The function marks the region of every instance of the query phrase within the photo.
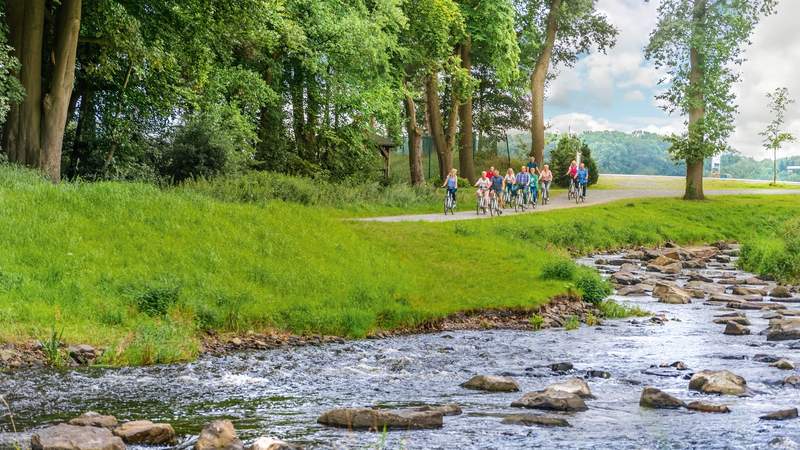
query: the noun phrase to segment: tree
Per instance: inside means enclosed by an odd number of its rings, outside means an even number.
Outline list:
[[[688,116],[687,130],[684,134],[672,137],[670,151],[674,158],[687,161],[685,200],[703,200],[703,175],[704,159],[728,149],[727,140],[734,128],[733,121],[737,108],[731,86],[740,78],[736,68],[743,62],[741,54],[756,24],[761,17],[772,13],[778,0],[748,0],[726,1],[700,0],[663,0],[658,9],[658,23],[651,35],[645,53],[648,59],[654,61],[657,68],[666,69],[668,76],[660,82],[668,85],[665,91],[657,96],[666,111]]]
[[[82,0],[64,0],[52,4],[43,0],[5,0],[6,16],[9,27],[9,40],[15,56],[21,63],[17,76],[26,95],[21,103],[12,105],[5,125],[3,142],[10,161],[28,165],[40,169],[54,182],[60,181],[62,146],[74,80],[77,45],[81,21]]]
[[[589,171],[589,184],[596,184],[599,178],[599,174],[597,165],[591,155],[591,151],[587,144],[581,140],[578,136],[569,134],[563,134],[559,138],[555,148],[552,151],[550,155],[551,160],[550,164],[554,177],[554,181],[557,186],[564,187],[569,187],[569,178],[566,174],[571,162],[576,159],[577,152],[581,152],[581,162],[584,163]]]
[[[787,87],[780,87],[775,89],[772,93],[766,93],[769,100],[769,110],[773,114],[773,118],[764,131],[759,134],[764,138],[763,145],[767,151],[772,151],[773,155],[773,185],[777,184],[777,152],[785,142],[792,142],[796,140],[793,134],[782,130],[785,120],[785,113],[788,108],[794,101],[789,95]]]
[[[550,66],[572,66],[580,55],[588,53],[594,48],[602,52],[614,46],[618,32],[597,9],[596,0],[517,0],[519,15],[519,31],[522,50],[524,55],[523,64],[530,67],[531,115],[531,153],[540,163],[544,157],[545,137],[544,114],[544,94],[546,81],[554,76],[550,71]]]

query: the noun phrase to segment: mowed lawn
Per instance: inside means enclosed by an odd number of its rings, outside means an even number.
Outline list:
[[[278,330],[303,334],[321,333],[360,338],[375,330],[412,326],[456,311],[480,308],[531,308],[573,288],[569,282],[541,280],[541,267],[548,261],[598,249],[655,244],[670,240],[681,242],[705,242],[723,239],[743,239],[772,230],[799,211],[798,196],[728,197],[693,203],[667,199],[624,201],[594,207],[480,221],[388,224],[351,222],[317,208],[276,201],[258,205],[224,202],[186,191],[167,191],[137,183],[48,184],[29,172],[0,167],[0,342],[20,342],[45,338],[61,330],[67,343],[85,343],[108,348],[104,361],[111,364],[138,364],[190,360],[197,355],[200,336],[206,331],[235,332]]]

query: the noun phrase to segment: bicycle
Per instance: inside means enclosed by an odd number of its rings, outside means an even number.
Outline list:
[[[486,197],[485,193],[480,193],[482,194],[478,196],[476,208],[476,215],[480,215],[482,211],[484,215],[485,215],[489,206]]]
[[[456,202],[453,194],[448,190],[445,191],[444,206],[444,214],[447,215],[449,211],[450,215],[454,215],[456,206]]]
[[[514,208],[515,212],[524,212],[526,207],[527,201],[527,188],[521,187],[516,190],[515,197]]]
[[[568,200],[570,200],[576,198],[576,193],[577,195],[576,189],[575,182],[574,178],[570,178],[570,181],[568,193]]]
[[[578,185],[575,195],[575,199],[576,203],[577,204],[585,202],[585,187],[581,185]]]
[[[491,216],[495,215],[499,216],[503,213],[499,206],[498,194],[492,190],[490,197],[489,211]]]
[[[529,199],[529,203],[531,207],[531,209],[535,209],[537,205],[538,195],[538,189],[537,189],[533,186],[531,186],[530,190]]]
[[[542,205],[547,205],[549,202],[549,183],[551,182],[543,182],[542,185],[542,196],[541,194],[542,201]]]
[[[505,189],[503,193],[503,202],[506,206],[507,208],[509,204],[510,206],[512,202],[511,190],[509,189]]]

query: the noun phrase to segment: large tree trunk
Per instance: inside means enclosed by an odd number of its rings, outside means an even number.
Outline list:
[[[461,143],[459,152],[459,164],[462,177],[469,179],[472,184],[476,181],[474,165],[473,132],[473,96],[469,95],[459,109],[460,120],[461,124]],[[472,67],[471,60],[471,51],[472,47],[471,38],[467,37],[461,48],[461,61],[462,67],[469,73]]]
[[[531,135],[532,139],[530,155],[535,157],[539,164],[543,164],[545,142],[544,119],[544,88],[558,28],[558,21],[562,0],[551,0],[546,23],[545,41],[542,49],[530,78],[530,87],[532,96],[531,111]]]
[[[697,48],[691,47],[690,54],[689,94],[692,98],[690,99],[689,124],[690,139],[698,139],[692,136],[693,127],[702,120],[705,114],[705,102],[701,87],[703,79],[701,56]],[[703,168],[704,162],[702,157],[687,160],[686,185],[684,200],[704,200],[703,185]],[[706,12],[706,0],[695,0],[693,14],[693,20],[697,23],[702,23]],[[703,139],[701,134],[699,139]]]
[[[9,28],[10,42],[21,65],[18,77],[25,91],[25,99],[18,105],[12,105],[4,132],[4,143],[11,161],[42,169],[53,182],[60,181],[61,159],[64,133],[74,81],[76,55],[81,16],[81,0],[62,0],[56,12],[56,20],[50,55],[43,57],[45,0],[7,0],[6,5]],[[49,90],[44,95],[42,84],[44,79],[49,79]],[[49,78],[44,76],[42,61],[47,62]]]
[[[411,184],[415,186],[420,185],[424,182],[424,178],[422,166],[421,133],[418,126],[416,105],[413,98],[407,93],[405,97],[406,123],[406,127],[408,139],[410,178]]]
[[[442,110],[441,112],[438,89],[438,73],[435,72],[430,74],[426,79],[426,105],[428,113],[429,127],[433,141],[434,147],[437,153],[440,179],[445,179],[452,166],[452,149],[455,138],[456,121],[458,102],[454,94],[453,98],[446,132],[443,127]]]

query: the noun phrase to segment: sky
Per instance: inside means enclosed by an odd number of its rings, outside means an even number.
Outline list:
[[[598,7],[619,30],[616,46],[605,54],[593,53],[582,58],[573,68],[558,68],[558,76],[548,88],[545,106],[545,116],[552,129],[560,131],[643,130],[660,133],[681,132],[684,128],[684,117],[671,116],[657,107],[654,97],[660,89],[658,82],[664,74],[654,68],[643,56],[643,49],[656,22],[658,1],[630,0],[598,0]],[[741,79],[735,88],[739,107],[735,132],[729,141],[731,146],[744,155],[760,159],[771,157],[762,147],[759,132],[765,128],[770,119],[767,104],[766,93],[783,86],[788,88],[791,96],[800,100],[800,37],[797,31],[797,19],[800,15],[800,0],[780,0],[776,14],[763,19],[757,26],[752,37],[752,44],[745,51],[746,62],[740,67]],[[800,101],[789,107],[786,116],[787,128],[800,138]],[[800,154],[800,142],[786,144],[780,153],[784,156]]]

